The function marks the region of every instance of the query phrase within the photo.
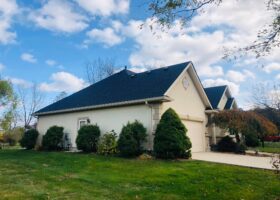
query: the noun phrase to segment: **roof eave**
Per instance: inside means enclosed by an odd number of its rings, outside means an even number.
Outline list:
[[[39,116],[56,114],[72,112],[83,111],[97,109],[113,107],[138,104],[150,102],[166,102],[173,101],[171,100],[173,99],[168,96],[159,96],[161,97],[156,97],[143,99],[127,101],[111,103],[98,105],[93,106],[89,106],[74,108],[60,110],[45,112],[41,112],[33,113],[34,116]]]

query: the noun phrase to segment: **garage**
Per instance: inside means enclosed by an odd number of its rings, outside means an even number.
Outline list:
[[[190,139],[192,143],[192,152],[201,152],[205,151],[205,141],[204,143],[205,137],[205,128],[203,122],[195,121],[183,120],[184,124],[188,130],[187,133],[187,135]]]

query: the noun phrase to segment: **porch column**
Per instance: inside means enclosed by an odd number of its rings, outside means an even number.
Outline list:
[[[213,128],[212,141],[214,145],[217,143],[216,136],[216,126],[214,122],[213,124]]]

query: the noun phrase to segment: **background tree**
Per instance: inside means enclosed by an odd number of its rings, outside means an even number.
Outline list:
[[[110,58],[104,59],[98,58],[98,59],[91,61],[87,62],[85,65],[86,78],[88,82],[92,84],[101,80],[105,78],[114,74],[115,70],[115,62],[114,60]]]
[[[187,24],[195,15],[199,14],[203,14],[205,6],[210,4],[219,5],[226,0],[151,0],[149,4],[149,9],[152,13],[152,18],[154,22],[158,24],[163,28],[169,28],[173,25],[176,20],[179,20],[183,26]],[[280,5],[279,0],[269,0],[267,1],[263,0],[265,4],[264,3],[264,8],[275,13],[273,20],[257,33],[258,39],[252,44],[243,48],[240,48],[226,51],[225,56],[227,57],[236,53],[245,52],[251,52],[255,53],[256,57],[263,56],[267,54],[275,47],[280,47]],[[242,1],[239,3],[242,4]]]
[[[64,91],[61,92],[55,97],[54,102],[55,102],[59,101],[68,96],[68,94]]]
[[[255,85],[252,90],[252,99],[256,107],[264,108],[268,108],[273,110],[280,111],[280,83],[278,82],[276,82],[272,84],[260,83]]]
[[[33,113],[40,108],[40,107],[43,102],[43,96],[40,92],[36,84],[32,84],[34,85],[29,89],[25,89],[21,87],[18,88],[18,92],[20,107],[21,107],[20,112],[21,117],[25,128],[30,128],[30,126],[34,118]]]
[[[6,132],[16,127],[17,125],[18,117],[17,108],[18,104],[18,100],[16,95],[13,90],[12,84],[8,81],[4,80],[0,80],[0,105],[4,110],[2,113],[2,115],[0,123],[1,128]]]
[[[278,133],[280,133],[280,112],[275,109],[267,107],[265,108],[260,108],[258,107],[254,109],[254,113],[255,112],[267,118],[268,119],[277,126],[278,130]]]
[[[6,105],[14,98],[14,94],[12,86],[10,82],[5,80],[0,80],[0,107],[2,107]]]

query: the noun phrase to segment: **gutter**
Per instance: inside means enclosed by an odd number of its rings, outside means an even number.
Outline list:
[[[146,104],[146,102],[150,102],[159,101],[168,102],[173,100],[173,99],[167,96],[159,96],[161,97],[157,97],[142,99],[127,101],[112,103],[98,105],[92,106],[88,106],[73,108],[59,110],[46,112],[37,112],[33,113],[33,116],[38,116],[47,115],[64,113],[71,112],[82,111],[96,109],[104,108],[121,106],[126,105],[140,104],[142,103]]]

